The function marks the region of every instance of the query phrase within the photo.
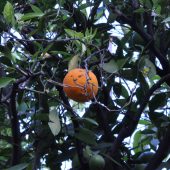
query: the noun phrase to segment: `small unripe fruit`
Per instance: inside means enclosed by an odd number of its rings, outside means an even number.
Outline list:
[[[105,162],[104,158],[100,155],[94,155],[90,158],[89,162],[89,166],[90,170],[103,170],[105,166]]]

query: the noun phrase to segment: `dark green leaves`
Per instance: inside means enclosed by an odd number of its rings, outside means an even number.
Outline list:
[[[115,82],[113,85],[113,90],[117,97],[119,98],[121,96],[125,98],[126,100],[129,96],[127,89],[125,88],[125,84],[123,84]]]
[[[41,9],[34,5],[31,5],[31,7],[33,11],[34,12],[26,13],[26,14],[22,16],[21,20],[24,21],[39,17],[41,17],[45,14],[41,11]]]
[[[106,72],[111,73],[116,73],[124,66],[128,59],[126,58],[122,58],[124,59],[113,60],[115,59],[110,60],[108,63],[104,63],[100,65]]]
[[[150,95],[150,89],[165,75],[169,73],[163,65],[170,57],[169,4],[169,0],[140,0],[139,6],[135,1],[123,0],[88,1],[84,0],[27,0],[0,0],[0,98],[0,169],[18,170],[45,169],[63,169],[63,165],[66,165],[65,169],[76,168],[67,166],[64,162],[70,160],[74,166],[74,155],[79,155],[78,151],[83,154],[89,147],[89,158],[82,161],[88,164],[91,154],[101,154],[106,160],[106,169],[114,169],[109,166],[115,164],[123,169],[138,169],[137,162],[148,163],[142,155],[148,152],[157,150],[158,145],[166,134],[167,129],[170,125],[169,100],[169,80],[163,84]],[[94,71],[99,83],[98,94],[94,100],[81,104],[73,102],[67,98],[63,92],[63,79],[68,70],[75,67],[81,67]],[[13,159],[10,154],[20,145],[22,157],[19,157],[15,167],[9,164]],[[110,40],[115,44],[110,52],[108,48]],[[116,153],[110,154],[116,142]],[[18,140],[15,145],[16,134],[20,134]],[[36,168],[32,167],[32,163],[37,161]],[[18,127],[15,133],[13,127]],[[40,157],[40,162],[36,159]],[[14,82],[18,82],[22,80],[19,84]],[[130,141],[126,137],[130,138]]]
[[[149,104],[149,108],[151,112],[157,109],[163,109],[163,105],[164,107],[166,103],[166,94],[164,93],[158,93],[160,94],[156,94],[150,101]]]
[[[10,83],[15,81],[15,79],[14,78],[6,77],[2,77],[4,78],[0,78],[0,88],[3,88],[10,84]]]
[[[11,167],[5,170],[23,170],[28,167],[29,164],[27,163],[22,163]]]
[[[94,133],[94,132],[91,131],[85,128],[80,128],[79,130],[78,128],[78,133],[75,133],[74,137],[75,135],[75,139],[76,138],[87,144],[92,145],[96,145],[96,137]]]

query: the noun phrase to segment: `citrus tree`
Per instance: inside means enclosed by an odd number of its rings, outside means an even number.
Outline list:
[[[25,170],[45,169],[58,170],[62,169],[83,170],[112,170],[141,169],[150,170],[170,168],[169,154],[170,148],[170,105],[169,98],[170,86],[170,4],[170,0],[79,0],[0,0],[0,36],[1,40],[0,47],[0,169]],[[83,74],[76,70],[70,74],[73,69],[83,70]],[[70,77],[64,78],[69,71]]]

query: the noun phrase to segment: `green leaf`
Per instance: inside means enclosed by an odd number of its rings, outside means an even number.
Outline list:
[[[21,20],[24,21],[29,20],[34,18],[41,17],[45,14],[44,13],[38,12],[37,13],[33,12],[32,13],[28,13],[21,17]]]
[[[24,102],[22,102],[22,103],[18,105],[17,110],[20,112],[26,112],[27,108],[28,110],[28,105]]]
[[[140,83],[140,85],[136,90],[136,95],[139,103],[143,101],[143,97],[145,96],[149,89],[149,87],[148,83],[143,75],[143,74],[140,73],[138,76],[138,79]]]
[[[74,31],[74,30],[69,29],[65,29],[65,31],[70,37],[75,38],[83,38],[84,37],[83,33]]]
[[[1,56],[0,58],[0,62],[7,66],[12,67],[12,65],[11,61],[8,57],[4,56]]]
[[[5,19],[1,14],[0,16],[0,32],[7,31],[8,29],[8,25],[5,20]]]
[[[128,90],[122,85],[121,90],[121,96],[125,97],[123,98],[128,98],[129,96]]]
[[[129,58],[122,58],[124,59],[120,59],[116,61],[117,64],[120,70],[123,66],[124,66]]]
[[[116,73],[119,69],[118,65],[117,64],[113,58],[112,60],[111,60],[107,63],[100,64],[100,65],[106,72],[111,73]]]
[[[147,120],[141,120],[140,119],[139,124],[144,125],[150,125],[151,123]]]
[[[162,21],[163,23],[170,22],[170,17],[168,17]]]
[[[152,9],[153,5],[153,4],[152,0],[143,0],[144,4],[144,6],[148,8],[148,9]]]
[[[50,122],[48,124],[51,130],[51,132],[52,132],[54,136],[58,135],[61,129],[61,126],[59,117],[57,111],[56,113],[56,109],[52,109],[51,111],[50,109],[49,118]]]
[[[86,29],[85,33],[85,37],[84,38],[88,43],[92,42],[92,41],[95,36],[97,32],[97,29],[93,30],[95,31],[93,32],[92,28],[90,29]]]
[[[22,163],[11,167],[5,170],[22,170],[26,168],[26,166],[27,168],[29,164],[27,163]]]
[[[134,13],[144,13],[146,10],[143,8],[139,8],[135,10]]]
[[[33,119],[35,120],[39,120],[48,122],[49,120],[49,115],[46,113],[38,113],[40,114],[33,115]]]
[[[134,81],[137,76],[137,71],[135,67],[132,69],[127,69],[121,70],[121,74],[124,78],[125,79],[132,81]]]
[[[146,134],[144,135],[151,134],[155,134],[155,131],[151,129],[144,129],[146,130],[142,130],[141,133],[142,134]]]
[[[82,141],[87,144],[92,145],[96,145],[96,137],[93,131],[90,130],[86,128],[79,128],[78,131],[78,133],[75,133],[74,137],[75,135],[75,139],[76,138]]]
[[[31,5],[31,7],[34,12],[31,12],[26,14],[21,17],[22,22],[23,21],[28,20],[35,18],[44,16],[44,14],[41,10],[41,9],[34,5]]]
[[[169,117],[165,115],[164,114],[163,112],[159,112],[158,110],[158,112],[154,111],[155,112],[151,111],[149,113],[148,111],[149,118],[154,125],[158,127],[163,126],[161,125],[166,125],[166,123],[169,123]]]
[[[101,66],[106,72],[111,73],[115,73],[119,71],[124,65],[127,61],[129,59],[127,58],[123,59],[116,60],[112,59],[107,63],[100,64],[100,68]]]
[[[10,83],[15,81],[15,79],[13,78],[7,77],[4,77],[0,78],[0,88],[3,88],[10,84]]]
[[[31,5],[32,10],[36,13],[43,13],[40,8],[39,8],[36,6],[31,4],[30,7]]]
[[[163,107],[166,103],[166,94],[165,93],[161,93],[156,95],[151,99],[151,101],[149,103],[149,107],[150,111],[153,111],[159,108],[159,107]]]
[[[108,20],[107,21],[108,23],[112,23],[116,20],[117,16],[117,14],[111,13],[109,13]]]
[[[148,68],[148,74],[147,74],[149,78],[151,78],[155,76],[156,74],[156,69],[153,63],[147,58],[146,57],[144,61],[145,63],[144,69],[147,68]]]
[[[80,58],[79,55],[74,55],[76,56],[73,56],[69,62],[68,67],[68,71],[72,70],[73,69],[78,67],[80,62]]]
[[[122,90],[122,85],[119,83],[115,82],[113,86],[113,90],[116,96],[119,98],[121,94]]]
[[[134,136],[133,140],[133,144],[134,152],[136,153],[141,151],[141,148],[139,144],[140,144],[141,138],[142,134],[141,136],[141,131],[137,131]]]
[[[127,99],[123,99],[119,98],[120,99],[115,99],[116,104],[120,105],[118,106],[124,107],[127,103]]]
[[[3,11],[3,15],[6,20],[10,25],[11,23],[13,27],[15,24],[14,11],[13,7],[11,3],[7,1],[6,5],[5,6]]]
[[[94,120],[90,118],[80,118],[84,121],[87,122],[96,126],[100,125]]]
[[[126,100],[129,96],[129,94],[127,90],[123,85],[123,84],[116,82],[113,84],[113,90],[117,97],[119,98],[121,96],[125,98]]]

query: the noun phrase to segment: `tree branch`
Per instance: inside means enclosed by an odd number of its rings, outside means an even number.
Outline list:
[[[164,75],[168,74],[170,71],[170,67],[169,62],[166,57],[166,56],[163,55],[155,46],[152,36],[144,31],[144,27],[143,29],[138,26],[134,21],[133,23],[133,20],[125,15],[120,11],[112,4],[109,4],[108,7],[112,12],[117,14],[118,18],[119,18],[124,22],[127,24],[129,24],[132,28],[132,29],[138,33],[139,33],[139,34],[145,41],[146,42],[148,43],[148,46],[150,49],[158,59],[160,62],[162,66],[164,73]]]
[[[149,170],[158,168],[159,166],[162,162],[165,157],[169,154],[170,146],[170,127],[169,127],[164,137],[160,142],[159,146],[154,156],[152,157],[147,166],[145,169],[145,170]]]
[[[100,0],[96,0],[98,1],[94,1],[94,5],[89,16],[87,23],[88,27],[91,27],[94,22],[94,18],[97,12],[97,10],[99,6],[102,1]]]
[[[63,91],[62,87],[58,86],[56,86],[57,90],[58,88],[59,94],[65,105],[69,106],[65,108],[70,112],[72,117],[71,117],[73,124],[75,132],[77,132],[80,127],[79,122],[77,120],[78,116],[74,111],[71,106],[68,100]],[[83,146],[81,142],[79,140],[75,139],[75,143],[78,156],[81,166],[81,170],[86,170],[87,168],[87,163],[86,165],[85,159],[83,153]]]
[[[36,73],[31,75],[25,76],[24,76],[18,79],[13,83],[12,88],[10,95],[9,94],[6,96],[9,96],[9,102],[8,109],[10,117],[11,125],[12,137],[12,141],[13,147],[12,156],[11,165],[15,165],[19,163],[21,158],[21,140],[20,125],[17,113],[16,102],[16,97],[18,92],[19,86],[20,84],[24,82],[28,79],[30,78],[34,78],[36,76],[42,74],[40,73]],[[6,100],[6,97],[5,98]]]
[[[21,141],[20,126],[17,114],[16,103],[16,101],[17,87],[18,89],[17,84],[14,84],[12,88],[12,92],[10,98],[9,106],[9,110],[11,117],[11,127],[12,133],[13,145],[12,158],[11,165],[15,165],[19,163],[21,158]]]
[[[76,30],[79,31],[85,30],[87,22],[87,20],[85,16],[81,11],[74,7],[73,3],[67,0],[66,0],[64,6],[65,9],[71,13],[71,17],[74,19],[76,26]]]
[[[111,149],[111,155],[113,155],[119,150],[120,146],[125,138],[132,135],[132,134],[136,128],[137,125],[140,119],[142,113],[148,103],[151,96],[154,92],[156,90],[165,82],[170,80],[170,74],[167,74],[167,75],[161,78],[157,83],[152,86],[146,94],[144,98],[143,97],[143,102],[141,103],[139,108],[136,114],[134,115],[133,115],[134,113],[130,111],[126,113],[125,117],[123,118],[122,122],[123,122],[127,121],[125,120],[131,118],[131,122],[127,124],[123,123],[122,127],[118,135],[118,136],[114,142]]]

